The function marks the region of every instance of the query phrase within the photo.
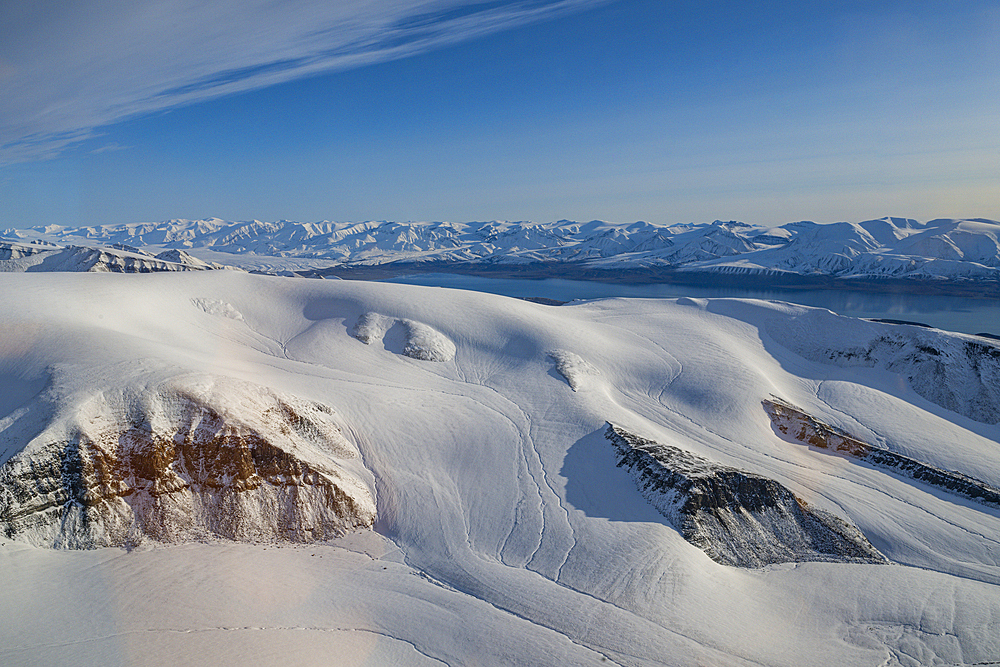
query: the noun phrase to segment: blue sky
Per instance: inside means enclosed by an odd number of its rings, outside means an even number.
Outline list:
[[[270,2],[266,0],[144,3],[99,0],[83,11],[54,0],[12,0],[0,8],[0,86],[11,92],[0,104],[0,228],[50,224],[81,225],[191,218],[329,220],[646,220],[658,223],[736,219],[769,225],[807,218],[823,222],[897,215],[920,218],[977,216],[1000,219],[1000,9],[996,2],[707,2],[558,0]]]

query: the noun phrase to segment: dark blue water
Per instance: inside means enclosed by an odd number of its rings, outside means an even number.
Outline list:
[[[464,289],[516,297],[541,297],[563,301],[611,297],[674,298],[683,296],[712,298],[729,297],[775,300],[826,308],[840,314],[856,317],[891,319],[918,322],[942,329],[974,334],[984,332],[1000,335],[1000,301],[965,297],[925,296],[910,294],[884,294],[843,290],[742,290],[730,288],[702,288],[663,284],[615,284],[557,279],[534,280],[520,279],[500,279],[444,274],[423,274],[390,279],[385,282]]]

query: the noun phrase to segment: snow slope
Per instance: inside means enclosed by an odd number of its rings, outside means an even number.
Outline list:
[[[717,272],[872,278],[913,278],[927,280],[1000,280],[1000,221],[944,219],[925,222],[889,217],[856,223],[815,224],[804,220],[769,229],[734,221],[663,226],[640,222],[625,225],[602,222],[417,222],[229,222],[214,218],[74,228],[55,226],[4,230],[3,235],[12,241],[33,240],[89,246],[124,246],[160,252],[186,250],[203,258],[265,272],[340,267],[377,266],[401,262],[443,266],[458,263],[511,270],[527,266],[602,271],[676,269]]]
[[[761,404],[772,395],[887,451],[1000,486],[996,463],[1000,429],[976,411],[910,384],[922,359],[900,360],[876,345],[861,366],[816,353],[830,348],[819,327],[852,334],[851,344],[893,335],[951,356],[940,373],[971,373],[960,359],[971,337],[864,322],[789,304],[739,300],[600,300],[553,307],[481,293],[389,284],[292,279],[213,271],[132,275],[49,273],[0,274],[0,465],[7,464],[34,436],[64,419],[87,420],[87,397],[205,377],[330,408],[356,459],[343,459],[351,474],[373,492],[375,525],[322,543],[217,540],[133,549],[54,550],[0,537],[0,662],[6,665],[111,664],[393,664],[850,665],[979,664],[1000,661],[1000,510],[831,451],[787,442]],[[789,563],[754,569],[721,565],[690,543],[642,495],[605,437],[606,422],[713,462],[774,480],[816,509],[856,527],[893,564]],[[433,360],[404,352],[415,339],[439,352]]]

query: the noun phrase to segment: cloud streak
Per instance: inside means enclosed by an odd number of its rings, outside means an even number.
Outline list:
[[[58,0],[13,0],[0,6],[0,88],[11,93],[0,96],[0,164],[49,158],[99,133],[99,128],[124,119],[267,86],[318,73],[342,70],[408,56],[519,25],[585,9],[607,0],[283,0],[160,0],[101,0],[89,3],[68,3]]]

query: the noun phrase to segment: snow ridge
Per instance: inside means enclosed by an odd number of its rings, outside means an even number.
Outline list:
[[[220,265],[207,263],[179,250],[165,251],[155,256],[138,248],[120,243],[113,243],[106,247],[97,247],[70,245],[62,246],[34,242],[30,244],[0,242],[0,272],[40,271],[104,272],[125,273],[144,273],[164,271],[185,271],[224,268]]]
[[[679,530],[685,539],[705,551],[708,556],[722,564],[740,567],[762,567],[769,564],[810,561],[864,563],[886,563],[886,559],[856,528],[830,513],[811,507],[778,482],[755,474],[718,464],[680,449],[647,440],[609,423],[605,435],[615,448],[619,458],[618,467],[627,467],[644,497]]]
[[[818,309],[810,309],[792,320],[768,328],[770,335],[777,341],[806,359],[839,366],[878,368],[903,375],[916,393],[933,403],[974,420],[989,424],[1000,423],[1000,345],[964,335],[943,336],[935,329],[913,326],[896,326],[889,332],[880,324],[861,322]]]

